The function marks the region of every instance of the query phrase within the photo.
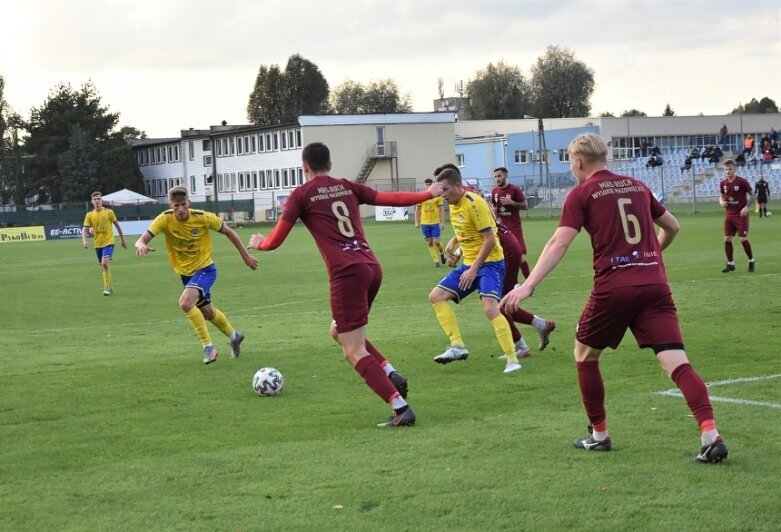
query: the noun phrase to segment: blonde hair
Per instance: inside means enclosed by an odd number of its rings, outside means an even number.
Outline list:
[[[182,199],[188,199],[188,191],[186,187],[182,186],[175,186],[168,190],[168,196],[169,202],[173,202],[178,197]]]
[[[603,138],[594,133],[586,133],[576,136],[570,143],[568,147],[568,152],[571,157],[575,155],[583,157],[588,163],[603,162],[607,160],[608,147]]]

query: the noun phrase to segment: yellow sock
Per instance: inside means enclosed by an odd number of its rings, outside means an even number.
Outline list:
[[[223,334],[230,338],[234,330],[224,313],[215,307],[214,309],[215,313],[215,317],[210,320]]]
[[[439,243],[438,241],[435,245],[437,249],[440,254],[442,253],[444,249],[442,244],[441,241]]]
[[[203,345],[206,345],[212,343],[205,319],[201,311],[196,307],[195,307],[185,314]]]
[[[104,288],[109,288],[112,286],[111,283],[112,279],[111,278],[111,270],[109,269],[105,269],[101,268],[103,279],[104,284]]]
[[[428,246],[428,250],[431,257],[434,262],[439,262],[439,255],[436,250],[437,249],[433,246]]]
[[[450,341],[450,345],[456,347],[465,347],[461,335],[458,325],[457,319],[448,301],[444,301],[433,304],[437,319]],[[507,328],[509,334],[509,325]]]
[[[491,323],[494,328],[496,336],[508,362],[512,362],[517,361],[514,344],[512,340],[512,333],[506,318],[501,314],[491,321]]]

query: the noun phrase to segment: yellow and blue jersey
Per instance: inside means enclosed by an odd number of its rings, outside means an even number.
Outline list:
[[[170,263],[176,273],[186,276],[192,276],[199,270],[213,263],[211,255],[213,249],[209,230],[221,231],[224,222],[212,212],[194,209],[189,210],[190,215],[186,221],[182,222],[177,219],[173,211],[169,209],[157,216],[147,230],[153,236],[164,233]]]
[[[423,202],[417,206],[421,209],[420,224],[423,225],[428,225],[439,224],[444,222],[440,220],[440,209],[443,204],[443,200],[439,195]]]
[[[99,211],[93,210],[87,213],[84,220],[83,226],[92,228],[94,232],[94,244],[96,248],[101,248],[115,243],[115,239],[113,231],[113,223],[117,221],[115,213],[111,209],[103,208]]]
[[[497,227],[487,202],[478,194],[467,191],[458,202],[449,206],[451,223],[456,237],[463,252],[464,264],[470,265],[476,260],[484,241],[482,231],[491,230],[495,241],[495,246],[486,258],[485,262],[493,262],[503,260],[504,256],[497,234]]]

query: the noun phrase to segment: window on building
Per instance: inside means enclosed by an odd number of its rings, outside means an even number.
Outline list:
[[[234,155],[236,153],[236,149],[235,142],[236,138],[234,137],[230,137],[229,141],[230,151],[230,155]]]
[[[189,140],[188,145],[188,156],[189,160],[193,161],[194,159],[194,142]]]
[[[221,155],[226,156],[230,155],[229,154],[228,139],[224,137],[221,141],[222,146]]]
[[[264,142],[264,136],[263,134],[259,134],[257,135],[258,145],[258,152],[262,152],[265,151]]]
[[[258,172],[259,176],[259,188],[262,189],[268,188],[267,187],[265,171],[262,170]]]
[[[516,150],[514,153],[515,164],[525,164],[529,163],[529,155],[528,151],[524,150]]]
[[[303,184],[303,169],[299,167],[298,169],[297,167],[297,185],[299,186]]]
[[[205,151],[210,151],[211,149],[211,143],[210,139],[206,139],[202,141],[202,150]]]
[[[210,155],[205,155],[203,158],[203,166],[206,167],[210,167],[212,164],[212,156]]]
[[[257,171],[253,171],[252,174],[252,190],[258,190],[258,175]]]
[[[280,138],[281,148],[283,150],[287,149],[287,139],[286,135],[284,131],[283,131],[279,133]]]
[[[250,138],[251,144],[251,152],[254,153],[256,152],[256,136],[254,135],[253,134]]]
[[[244,153],[250,153],[250,149],[249,136],[245,136],[243,140],[244,140]]]
[[[168,146],[167,149],[167,161],[174,161],[173,154],[173,148],[172,146]]]
[[[273,146],[270,133],[265,134],[265,146],[266,144],[265,150],[267,151],[271,151],[273,150]]]
[[[149,164],[149,149],[145,149],[147,150],[144,150],[144,164]]]
[[[456,154],[456,165],[459,167],[464,167],[465,165],[465,158],[464,154]]]
[[[157,147],[159,148],[156,148],[156,162],[162,162],[162,159],[161,148]]]
[[[279,132],[274,132],[272,136],[273,138],[273,147],[274,151],[280,150],[279,149]]]
[[[559,162],[569,162],[570,159],[569,156],[568,150],[558,150],[558,158]]]
[[[289,180],[289,170],[286,168],[282,170],[282,184],[283,188],[289,188],[290,185]]]
[[[281,188],[280,170],[274,170],[274,188]]]
[[[242,139],[240,138],[238,138],[237,149],[237,154],[240,155],[243,153],[243,146]]]
[[[296,147],[295,142],[295,131],[289,129],[288,134],[288,144],[290,149],[294,149]]]
[[[542,155],[542,162],[547,162],[547,151],[545,152],[539,151],[535,151],[533,154],[533,159],[536,163],[540,161],[541,153]]]
[[[194,175],[190,176],[190,194],[194,194],[193,195],[197,193],[196,184],[196,178]]]
[[[179,145],[175,145],[174,148],[174,161],[178,161],[180,160],[179,149]]]
[[[302,145],[302,134],[300,129],[298,130],[296,130],[296,145],[297,147],[301,147]]]

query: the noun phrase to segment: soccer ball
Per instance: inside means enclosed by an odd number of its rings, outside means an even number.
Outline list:
[[[772,216],[772,212],[768,211],[766,212],[766,216]]]
[[[254,375],[252,382],[252,387],[257,394],[263,396],[271,396],[279,394],[282,390],[284,383],[283,375],[277,370],[269,367],[265,367],[258,370]]]

